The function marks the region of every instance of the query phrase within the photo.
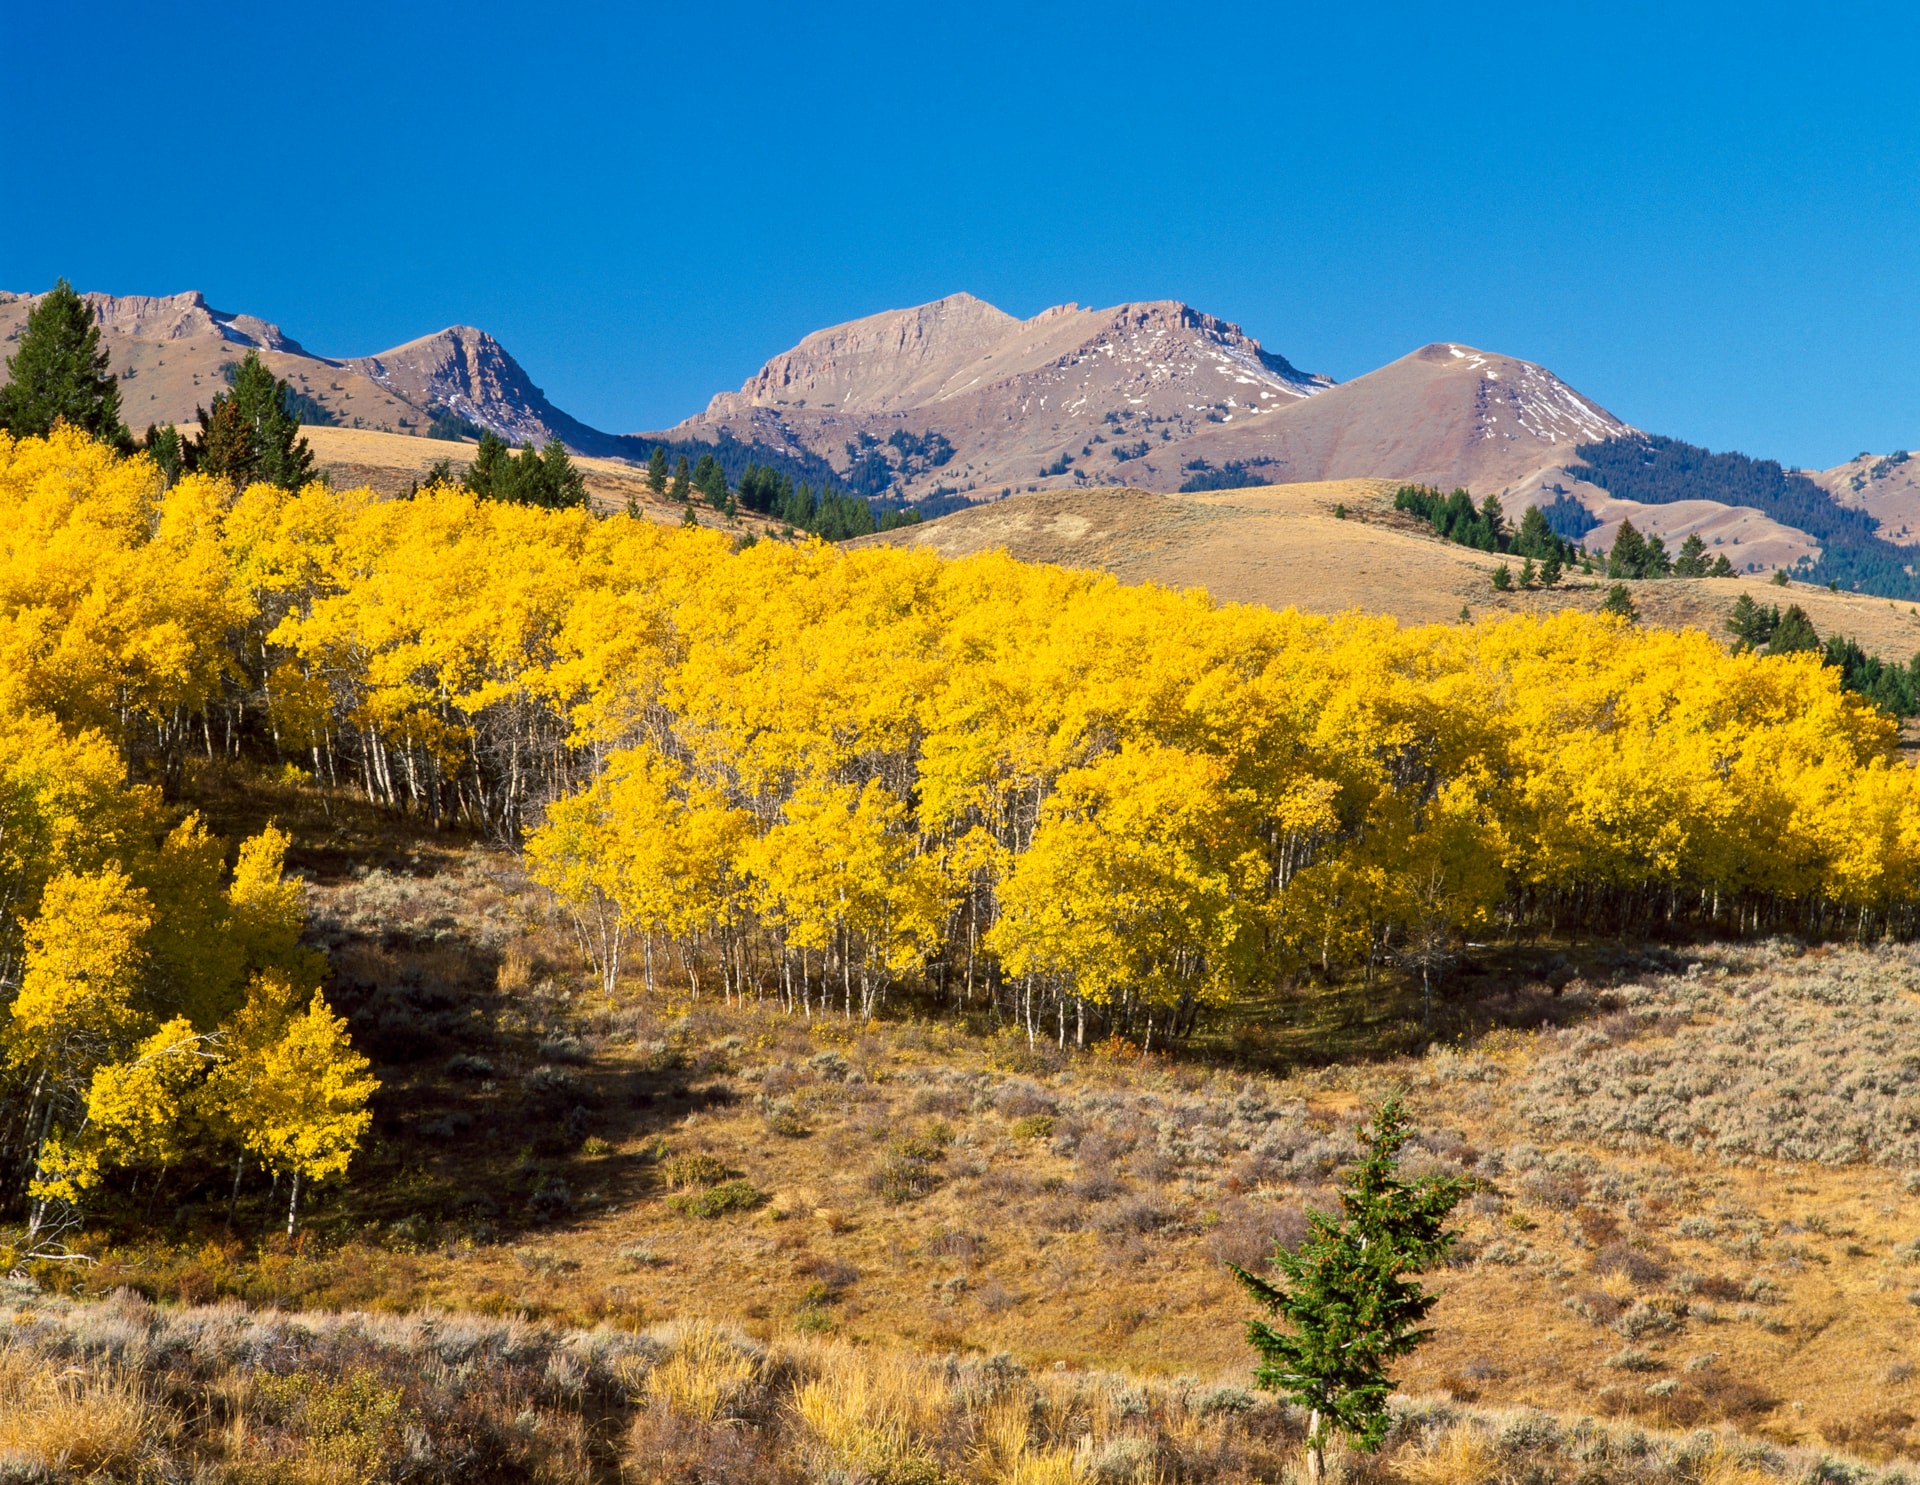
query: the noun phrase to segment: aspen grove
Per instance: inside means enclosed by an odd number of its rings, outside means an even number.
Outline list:
[[[259,889],[234,880],[226,907],[172,903],[167,850],[212,859],[189,823],[148,852],[100,843],[151,833],[198,757],[302,769],[318,786],[525,848],[530,872],[565,904],[604,986],[672,974],[698,994],[779,999],[796,1014],[869,1016],[903,987],[938,1005],[990,1007],[1034,1037],[1180,1036],[1207,1007],[1268,997],[1302,974],[1429,973],[1464,936],[1539,931],[1912,934],[1920,797],[1889,717],[1851,694],[1816,656],[1735,654],[1711,638],[1572,613],[1444,626],[1271,611],[991,555],[950,562],[923,550],[839,549],[496,502],[440,486],[403,500],[312,484],[297,492],[189,475],[168,487],[154,466],[57,427],[47,439],[0,440],[0,687],[10,819],[4,838],[0,992],[8,1004],[7,1151],[22,1161],[46,1095],[33,1006],[52,914],[87,917],[105,966],[146,954],[145,1018],[102,1024],[62,1073],[73,1101],[101,1066],[145,1068],[151,1040],[231,1067],[244,985],[279,973],[282,1026],[319,980],[248,948],[201,1010],[170,956]],[[118,836],[44,821],[81,807],[136,816]],[[248,883],[273,879],[270,843],[250,846]],[[229,1144],[281,1160],[234,1115]]]

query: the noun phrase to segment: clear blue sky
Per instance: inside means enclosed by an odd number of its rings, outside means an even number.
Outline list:
[[[1348,379],[1436,338],[1540,360],[1618,414],[1648,429],[1809,466],[1920,443],[1920,110],[1911,85],[1920,26],[1914,5],[902,5],[464,6],[22,2],[0,47],[0,288],[43,290],[56,276],[119,293],[201,288],[217,306],[265,315],[322,354],[366,353],[458,321],[493,330],[561,407],[616,432],[670,424],[814,327],[964,289],[1023,315],[1055,303],[1176,297],[1233,320],[1301,366]]]

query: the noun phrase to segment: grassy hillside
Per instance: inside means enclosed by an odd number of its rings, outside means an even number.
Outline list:
[[[440,460],[449,460],[457,479],[473,459],[475,444],[350,428],[309,426],[301,430],[314,452],[315,465],[339,489],[366,487],[387,495],[403,494],[420,483]],[[675,526],[683,522],[687,506],[654,495],[647,486],[644,468],[621,460],[574,455],[573,462],[585,480],[590,500],[602,514],[627,510],[630,497],[644,518]],[[696,496],[694,512],[701,524],[757,534],[770,529],[771,523],[746,510],[731,524]]]
[[[1228,1380],[1143,1378],[1122,1373],[1030,1369],[1011,1356],[931,1357],[794,1334],[760,1343],[737,1329],[689,1321],[636,1331],[574,1331],[482,1317],[251,1313],[234,1307],[157,1309],[128,1294],[91,1308],[14,1295],[10,1344],[0,1351],[0,1466],[20,1478],[188,1478],[230,1481],[613,1481],[759,1485],[825,1480],[976,1481],[1028,1485],[1165,1480],[1216,1482],[1292,1479],[1306,1420]],[[1830,1451],[1794,1451],[1754,1440],[1411,1399],[1396,1404],[1392,1430],[1377,1456],[1334,1450],[1330,1472],[1337,1481],[1607,1480],[1640,1485],[1764,1485],[1777,1479],[1874,1479],[1871,1465]]]
[[[1299,1239],[1306,1207],[1326,1204],[1363,1104],[1391,1085],[1409,1088],[1420,1129],[1416,1166],[1460,1172],[1475,1183],[1431,1343],[1404,1370],[1409,1395],[1684,1428],[1723,1423],[1772,1443],[1890,1458],[1920,1451],[1920,1389],[1909,1366],[1919,1202],[1900,1173],[1920,1161],[1905,1113],[1915,1077],[1898,1050],[1920,1027],[1920,970],[1909,950],[1511,945],[1482,947],[1448,980],[1429,1052],[1413,986],[1312,985],[1213,1027],[1170,1059],[1120,1042],[1079,1054],[989,1014],[931,1019],[910,1002],[875,1024],[693,997],[684,983],[601,994],[562,921],[503,852],[395,831],[342,799],[211,775],[196,790],[230,831],[268,812],[292,824],[335,1000],[382,1077],[374,1136],[349,1185],[322,1196],[304,1240],[287,1246],[265,1187],[249,1188],[230,1230],[219,1191],[164,1204],[157,1220],[131,1199],[102,1217],[85,1267],[41,1265],[41,1283],[101,1296],[126,1287],[169,1305],[224,1300],[318,1310],[466,1311],[606,1330],[591,1348],[657,1357],[673,1323],[719,1321],[776,1348],[823,1337],[920,1356],[1010,1357],[1032,1373],[1082,1386],[1244,1386],[1243,1298],[1223,1268]],[[39,1336],[43,1303],[20,1295],[15,1337]]]
[[[1046,491],[1001,501],[865,540],[902,547],[925,546],[950,558],[1002,548],[1018,559],[1111,571],[1125,581],[1203,588],[1217,599],[1331,614],[1357,609],[1424,624],[1495,613],[1597,610],[1612,583],[1572,574],[1553,591],[1496,593],[1490,578],[1504,559],[1438,540],[1426,526],[1391,508],[1396,481],[1353,480],[1176,495],[1139,491]],[[1763,603],[1799,603],[1822,634],[1845,634],[1871,653],[1904,661],[1920,649],[1920,612],[1915,606],[1796,582],[1785,592],[1758,575],[1724,579],[1660,579],[1627,583],[1644,623],[1670,628],[1698,628],[1725,639],[1725,622],[1742,592]]]

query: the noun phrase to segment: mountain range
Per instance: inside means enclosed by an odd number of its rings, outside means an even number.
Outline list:
[[[1023,320],[965,293],[819,330],[670,430],[621,434],[595,429],[555,407],[504,347],[484,330],[458,325],[369,356],[318,357],[265,318],[216,310],[193,291],[169,296],[85,295],[99,313],[130,427],[187,422],[223,387],[229,366],[252,349],[290,383],[305,421],[402,434],[473,435],[485,428],[516,444],[559,438],[582,455],[641,461],[660,443],[682,453],[713,448],[735,476],[750,463],[939,512],[1037,490],[1123,488],[1173,492],[1379,477],[1498,494],[1513,518],[1537,503],[1591,543],[1606,546],[1625,519],[1675,545],[1693,531],[1749,572],[1815,559],[1840,540],[1869,542],[1888,571],[1886,552],[1920,543],[1920,460],[1871,453],[1806,477],[1765,465],[1799,493],[1790,501],[1738,493],[1782,484],[1696,474],[1654,485],[1599,472],[1582,450],[1627,448],[1646,436],[1539,365],[1458,343],[1434,342],[1347,383],[1300,369],[1235,325],[1173,300],[1090,309],[1067,303]],[[34,296],[0,293],[0,341],[16,340]],[[1808,498],[1833,507],[1836,521],[1807,520]]]

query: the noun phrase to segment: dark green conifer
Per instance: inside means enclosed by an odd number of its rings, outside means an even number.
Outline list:
[[[1797,605],[1791,605],[1780,615],[1766,643],[1766,653],[1773,655],[1818,651],[1822,648],[1818,634],[1808,615]]]
[[[1538,506],[1530,505],[1526,510],[1512,543],[1512,551],[1516,554],[1543,560],[1559,551],[1560,543]]]
[[[1498,496],[1489,493],[1483,501],[1480,512],[1480,521],[1486,543],[1485,550],[1500,551],[1505,548],[1506,536],[1503,507]]]
[[[194,469],[227,478],[237,486],[244,486],[254,481],[258,470],[259,452],[254,429],[247,421],[239,405],[223,394],[215,399],[213,410],[199,409],[201,430],[191,449],[190,462]]]
[[[1418,1284],[1416,1276],[1443,1263],[1455,1238],[1444,1224],[1464,1193],[1459,1180],[1435,1175],[1410,1183],[1399,1175],[1399,1153],[1411,1133],[1401,1097],[1387,1096],[1359,1135],[1363,1154],[1340,1188],[1340,1216],[1309,1210],[1308,1235],[1294,1253],[1277,1246],[1271,1260],[1282,1282],[1272,1284],[1236,1266],[1233,1270],[1257,1302],[1286,1325],[1283,1329],[1260,1319],[1248,1322],[1248,1340],[1260,1356],[1254,1383],[1309,1410],[1308,1479],[1323,1479],[1325,1447],[1330,1434],[1341,1432],[1368,1453],[1383,1441],[1391,1422],[1387,1404],[1395,1385],[1387,1366],[1410,1353],[1432,1334],[1421,1325],[1439,1297]]]
[[[664,495],[668,480],[668,464],[666,451],[663,446],[656,444],[653,449],[649,458],[646,480],[649,489],[656,496]]]
[[[275,378],[256,350],[251,350],[233,372],[230,390],[216,397],[212,411],[199,410],[202,433],[194,459],[195,468],[225,476],[239,484],[262,481],[295,491],[313,479],[313,457],[305,440],[299,437],[299,423],[289,407],[289,383]]]
[[[691,476],[687,457],[683,453],[678,459],[670,488],[670,497],[676,501],[685,502],[690,499],[691,483]]]
[[[467,472],[464,483],[469,491],[482,498],[502,498],[505,494],[510,472],[511,457],[507,445],[489,429],[482,433],[472,462]]]
[[[185,442],[174,425],[170,424],[163,429],[150,424],[141,446],[157,466],[168,485],[175,483],[185,469],[186,451]]]
[[[1513,585],[1513,574],[1507,563],[1502,562],[1493,573],[1492,580],[1492,586],[1496,591],[1504,593],[1510,590]]]
[[[117,378],[111,371],[94,310],[62,279],[30,309],[16,353],[6,359],[8,382],[0,390],[0,426],[18,437],[43,437],[61,420],[123,451],[132,451],[132,439],[120,421],[120,397]]]
[[[1616,582],[1610,589],[1601,606],[1601,612],[1619,617],[1630,623],[1637,623],[1638,611],[1625,584]]]
[[[1673,574],[1682,577],[1700,577],[1706,575],[1708,566],[1705,555],[1705,544],[1697,532],[1687,534],[1678,556],[1672,563]]]

